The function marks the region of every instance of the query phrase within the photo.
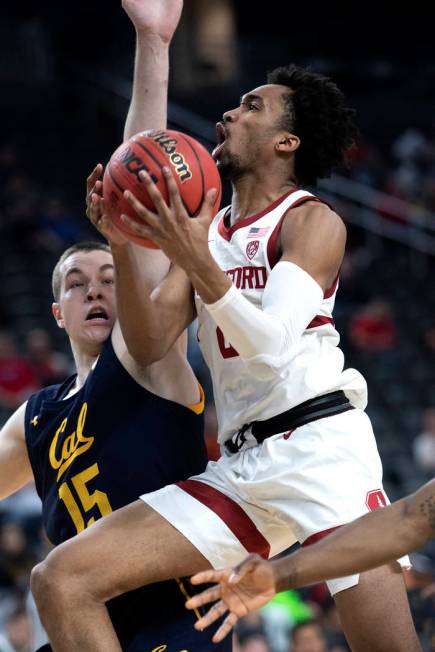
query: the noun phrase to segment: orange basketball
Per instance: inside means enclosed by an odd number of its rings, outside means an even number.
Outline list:
[[[163,166],[169,166],[178,186],[185,208],[192,218],[198,213],[208,190],[214,188],[218,190],[214,206],[214,213],[218,211],[221,198],[221,181],[214,161],[209,153],[200,143],[190,136],[174,130],[146,131],[137,134],[122,144],[113,154],[105,170],[103,181],[103,195],[106,214],[115,224],[118,229],[131,240],[141,245],[153,248],[159,248],[153,241],[140,239],[119,217],[123,212],[142,224],[122,194],[127,188],[150,210],[155,211],[154,206],[139,176],[139,171],[146,170],[162,194],[163,198],[168,202],[168,193],[162,171]]]

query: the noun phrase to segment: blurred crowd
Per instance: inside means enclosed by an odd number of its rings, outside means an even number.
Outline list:
[[[359,145],[350,152],[349,161],[350,167],[347,174],[350,178],[363,184],[409,203],[411,208],[417,206],[435,213],[435,124],[433,133],[426,134],[414,127],[408,127],[401,133],[397,137],[387,150],[383,150],[376,144],[368,140],[362,140]],[[387,218],[391,216],[387,207],[379,206],[379,211]]]

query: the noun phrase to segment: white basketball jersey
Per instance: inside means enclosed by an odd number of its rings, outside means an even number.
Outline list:
[[[211,372],[219,426],[219,440],[222,444],[244,425],[253,421],[264,420],[281,413],[307,400],[332,391],[343,389],[354,407],[365,408],[367,400],[367,390],[364,378],[354,369],[343,370],[345,357],[338,347],[339,335],[335,329],[332,315],[339,278],[326,292],[319,312],[307,326],[299,344],[294,347],[273,366],[258,359],[242,360],[205,308],[199,296],[195,295],[199,326],[198,333],[199,345]],[[209,248],[220,268],[229,275],[233,283],[254,306],[261,309],[263,292],[271,270],[279,258],[278,245],[280,230],[284,218],[291,219],[290,209],[309,200],[320,201],[308,191],[298,190],[284,195],[262,212],[228,227],[223,223],[228,207],[219,211],[209,229]]]

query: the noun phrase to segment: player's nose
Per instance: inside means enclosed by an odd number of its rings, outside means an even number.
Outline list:
[[[97,287],[96,285],[89,284],[87,294],[87,299],[88,301],[92,301],[96,299],[100,299],[102,298],[102,294],[101,287]]]
[[[231,109],[233,110],[226,111],[223,115],[223,121],[224,123],[233,122],[236,118],[236,113],[237,109]]]

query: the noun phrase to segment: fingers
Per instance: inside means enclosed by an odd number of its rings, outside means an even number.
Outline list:
[[[101,218],[103,214],[103,201],[100,195],[96,194],[97,193],[92,193],[90,198],[90,202],[88,206],[88,210],[86,211],[87,215],[94,226],[98,226],[98,222]]]
[[[213,219],[215,214],[214,205],[216,198],[217,193],[217,189],[211,188],[206,194],[198,215],[198,219],[203,223],[208,226],[210,225]]]
[[[94,187],[97,181],[100,180],[103,172],[103,167],[101,163],[98,163],[94,169],[91,173],[87,178],[86,184],[87,186],[87,195],[89,195]]]
[[[164,166],[162,171],[166,184],[168,191],[169,199],[169,203],[170,207],[176,211],[176,217],[179,219],[184,219],[188,217],[188,215],[181,198],[180,192],[176,182],[168,166]]]
[[[214,635],[212,641],[215,643],[222,641],[225,637],[232,629],[238,620],[239,619],[237,615],[231,612],[225,619]]]
[[[220,601],[213,606],[204,616],[195,623],[195,629],[202,631],[205,628],[220,618],[223,614],[227,612],[227,607],[223,601]]]
[[[221,587],[218,585],[208,589],[204,591],[199,594],[192,597],[186,602],[185,606],[190,609],[194,609],[210,602],[218,600],[221,596]]]
[[[203,204],[201,210],[207,209],[211,210],[214,208],[214,204],[217,196],[217,190],[216,188],[212,188],[207,191],[207,192],[205,196]]]
[[[145,186],[157,212],[162,216],[166,213],[168,207],[161,193],[156,185],[152,180],[149,174],[143,170],[139,174],[140,179]]]
[[[127,215],[123,214],[120,217],[123,222],[128,226],[130,231],[141,237],[146,239],[150,239],[157,242],[155,234],[152,229],[144,224],[140,224]]]
[[[229,568],[225,568],[227,569],[215,570],[213,569],[204,571],[197,573],[191,577],[191,583],[195,585],[212,582],[213,583],[219,582],[223,580],[227,580],[231,574],[233,569]]]
[[[99,195],[101,198],[103,195],[103,182],[99,180],[97,180],[95,184],[92,192]]]
[[[244,577],[256,567],[258,563],[262,561],[262,558],[257,555],[252,554],[248,557],[242,562],[234,567],[233,571],[229,578],[229,584],[236,584]]]
[[[159,220],[158,216],[153,213],[146,208],[129,190],[124,191],[124,196],[139,218],[147,225],[154,227],[158,226]]]

